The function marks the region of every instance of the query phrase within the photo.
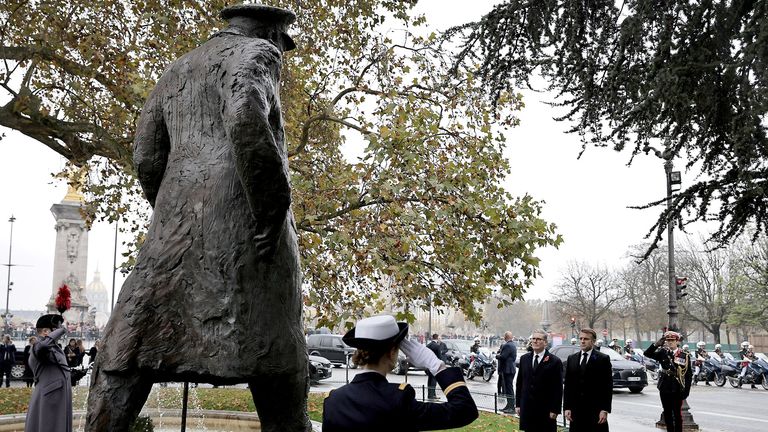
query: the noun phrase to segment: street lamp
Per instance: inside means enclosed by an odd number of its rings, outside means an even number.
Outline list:
[[[9,220],[11,225],[10,230],[10,234],[9,249],[8,260],[7,264],[4,264],[8,267],[7,276],[7,286],[6,305],[5,312],[2,316],[4,319],[5,328],[5,332],[8,333],[9,325],[9,321],[12,316],[9,312],[9,297],[12,284],[11,279],[12,255],[13,229],[13,225],[16,219],[12,214]]]
[[[668,240],[668,299],[669,303],[668,316],[668,328],[676,332],[680,331],[678,316],[678,289],[677,278],[675,274],[674,245],[674,222],[671,217],[672,205],[672,193],[681,189],[681,175],[679,171],[673,171],[672,152],[667,149],[662,154],[665,161],[664,166],[667,182],[667,206],[668,218],[667,222]],[[699,428],[695,422],[686,399],[684,399],[681,407],[683,422],[686,430],[698,430]],[[661,418],[657,423],[657,427],[665,427],[663,412]]]

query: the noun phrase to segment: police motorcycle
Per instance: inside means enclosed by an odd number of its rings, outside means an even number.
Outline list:
[[[723,357],[721,365],[721,371],[723,375],[730,382],[730,377],[735,377],[737,381],[741,371],[741,366],[739,361],[735,359],[731,353],[723,353]]]
[[[704,382],[713,381],[716,385],[721,387],[725,385],[726,379],[725,375],[723,373],[720,357],[714,353],[707,353],[707,358],[697,357],[696,362],[700,366],[699,373],[693,375],[693,386],[699,381],[706,381]]]
[[[470,380],[477,376],[481,376],[485,382],[489,382],[495,371],[496,370],[495,361],[490,354],[484,349],[480,349],[478,353],[471,353],[469,363],[466,372],[466,377]]]
[[[768,391],[768,362],[760,358],[752,360],[743,360],[739,362],[742,367],[746,364],[747,370],[742,380],[742,384],[752,384],[754,385],[761,384],[764,389]],[[737,388],[739,387],[739,380],[740,372],[734,376],[729,376],[728,380],[732,387]]]

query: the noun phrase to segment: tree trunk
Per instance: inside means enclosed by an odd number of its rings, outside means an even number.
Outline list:
[[[715,343],[719,343],[721,342],[720,333],[721,324],[717,324],[713,323],[712,329],[712,334],[714,335],[715,339]]]

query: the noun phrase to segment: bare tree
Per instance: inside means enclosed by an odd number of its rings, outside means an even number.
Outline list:
[[[688,277],[688,295],[680,302],[684,316],[688,320],[698,323],[707,331],[713,335],[716,343],[720,343],[720,330],[737,303],[738,298],[744,292],[745,282],[740,264],[731,246],[713,250],[706,250],[702,241],[694,242],[689,240],[686,246],[682,248],[678,254],[678,275],[684,275]]]
[[[728,324],[743,328],[761,329],[768,332],[768,236],[762,235],[753,241],[752,232],[740,238],[733,244],[735,257],[742,272],[744,288],[728,318]]]
[[[583,322],[594,328],[596,323],[607,316],[613,306],[623,298],[623,294],[616,287],[617,283],[615,275],[607,269],[581,262],[571,262],[561,276],[561,280],[555,287],[554,293],[557,305],[561,311],[577,317]]]
[[[654,333],[661,329],[667,322],[668,279],[667,268],[667,254],[665,246],[656,249],[645,259],[641,259],[650,246],[646,244],[639,244],[630,247],[627,253],[630,262],[618,274],[618,288],[623,295],[619,305],[626,313],[628,321],[633,325],[636,339],[642,341],[644,332],[647,339],[654,339]]]

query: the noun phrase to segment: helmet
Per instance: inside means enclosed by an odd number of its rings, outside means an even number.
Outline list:
[[[577,339],[575,338],[571,338],[571,343],[576,343],[577,341]]]
[[[716,344],[715,346],[715,350],[720,349],[722,348],[721,344]]]
[[[613,347],[617,344],[613,341],[612,341],[609,343],[609,347]]]
[[[689,346],[688,344],[684,344],[682,347],[683,350],[689,350]]]
[[[602,346],[603,342],[603,340],[602,339],[598,339],[596,342],[597,347],[598,346]]]
[[[747,348],[749,345],[748,341],[745,341],[741,343],[741,345],[743,348]]]
[[[703,341],[699,341],[697,344],[697,347],[705,347],[706,345],[707,344]]]
[[[748,344],[748,349],[754,349],[754,346],[750,344],[749,346]]]
[[[633,343],[632,339],[627,339],[625,343],[626,344],[628,345]]]
[[[474,340],[474,344],[475,343],[479,344],[480,343],[480,339],[479,338],[475,338]]]

